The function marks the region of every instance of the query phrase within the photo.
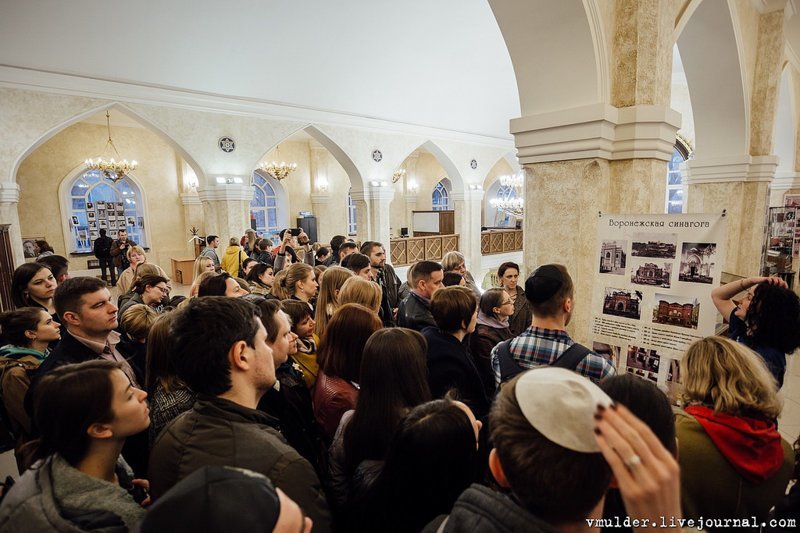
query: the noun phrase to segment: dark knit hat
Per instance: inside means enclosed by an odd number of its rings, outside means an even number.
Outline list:
[[[535,304],[539,304],[547,301],[555,295],[560,290],[564,283],[564,279],[561,270],[552,264],[548,264],[539,267],[529,276],[525,283],[525,294],[530,303]]]
[[[175,485],[150,507],[141,525],[140,532],[185,531],[223,532],[240,531],[273,531],[280,513],[280,501],[275,488],[267,477],[248,470],[230,467],[207,466],[199,469]]]

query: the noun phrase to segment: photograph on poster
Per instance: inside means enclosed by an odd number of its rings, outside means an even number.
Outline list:
[[[108,222],[105,220],[102,219],[98,221],[98,227],[102,229],[108,228]]]
[[[638,257],[667,258],[675,258],[677,245],[677,234],[643,233],[634,233],[632,237],[632,250],[631,255]]]
[[[117,210],[124,210],[124,206],[123,202],[117,202],[116,206],[117,208]]]
[[[638,291],[606,287],[602,313],[606,314],[639,320],[641,314],[641,310],[640,306],[642,298],[642,293]]]
[[[679,277],[680,281],[687,282],[711,284],[713,280],[714,273],[715,257],[717,247],[716,243],[684,243],[682,246],[682,252]]]
[[[90,202],[87,202],[86,205],[86,209],[89,210],[94,210],[94,203]]]
[[[620,275],[624,275],[626,264],[626,255],[627,241],[621,240],[603,240],[601,243],[599,273],[607,273]]]
[[[645,262],[637,264],[633,264],[631,270],[631,283],[642,285],[658,286],[664,288],[670,288],[670,279],[672,268],[672,262]]]
[[[800,207],[800,195],[784,195],[784,207]]]
[[[108,222],[110,230],[111,229],[117,229],[117,225],[116,221],[110,221]]]
[[[79,222],[78,217],[73,215],[71,218],[72,220],[72,225],[77,226],[79,225]]]
[[[697,329],[699,316],[699,303],[696,298],[667,294],[663,294],[655,293],[655,304],[653,308],[653,323],[672,325],[692,329]]]
[[[88,223],[90,230],[96,230],[97,228],[97,221],[95,220],[90,220]]]
[[[626,369],[627,373],[637,376],[644,379],[647,379],[657,384],[657,377],[658,377],[657,373],[651,372],[646,371],[638,368],[627,367]]]
[[[602,356],[611,362],[614,367],[617,367],[619,360],[619,356],[621,352],[621,348],[622,347],[605,343],[594,341],[592,344],[592,351]]]
[[[88,211],[87,214],[87,219],[91,221],[96,219],[96,213],[93,211]]]
[[[99,233],[96,231],[90,231],[90,238],[93,240],[97,240],[95,239],[99,238]]]
[[[26,258],[36,258],[38,254],[38,250],[36,247],[35,241],[40,240],[45,240],[45,237],[22,237],[22,241],[24,256]]]
[[[106,211],[107,210],[102,209],[97,211],[97,217],[100,219],[106,219],[107,214]]]
[[[106,208],[106,202],[104,201],[98,201],[97,204],[97,208],[100,210],[105,210]]]
[[[127,225],[132,227],[136,225],[135,217],[127,217]]]
[[[112,238],[117,238],[118,234],[117,230],[111,230],[110,232],[109,230],[108,236],[110,236]]]
[[[124,214],[124,210],[120,208],[120,209],[117,210],[116,213],[118,216],[123,216]]]
[[[656,350],[648,350],[644,348],[631,345],[628,348],[626,362],[626,366],[630,368],[634,368],[657,373],[660,365],[660,361],[661,357]]]

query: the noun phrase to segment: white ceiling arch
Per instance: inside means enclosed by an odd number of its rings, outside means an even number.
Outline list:
[[[508,119],[520,114],[513,67],[498,27],[486,0],[417,0],[364,2],[359,0],[289,2],[276,0],[253,1],[249,0],[140,0],[133,2],[39,0],[35,2],[5,2],[0,19],[0,65],[71,75],[90,80],[118,81],[146,87],[170,88],[319,110],[508,139]],[[118,21],[108,33],[109,20]]]

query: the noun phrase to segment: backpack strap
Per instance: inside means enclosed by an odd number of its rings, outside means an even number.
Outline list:
[[[500,342],[497,346],[498,361],[500,368],[501,382],[504,383],[526,370],[514,361],[510,352],[510,343],[514,338]]]
[[[578,365],[591,351],[590,349],[578,343],[574,343],[571,347],[564,352],[555,362],[550,365],[551,367],[562,368],[574,371]]]

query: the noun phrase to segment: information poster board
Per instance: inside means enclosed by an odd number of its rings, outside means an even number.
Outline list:
[[[719,285],[724,254],[725,219],[723,214],[619,215],[601,213],[597,243],[597,260],[592,302],[591,330],[593,337],[593,349],[610,357],[620,373],[631,373],[650,380],[669,393],[674,393],[679,387],[680,379],[678,361],[691,343],[714,333],[717,313],[710,296],[712,289]]]

